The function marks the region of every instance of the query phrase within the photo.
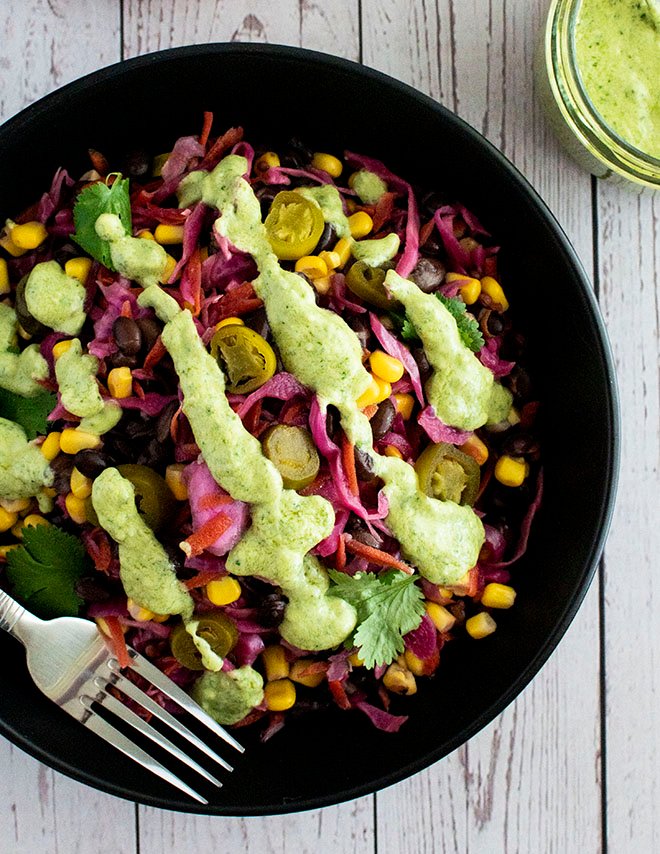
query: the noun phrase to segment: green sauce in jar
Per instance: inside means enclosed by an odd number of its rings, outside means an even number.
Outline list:
[[[575,26],[575,50],[577,63],[585,90],[594,107],[617,135],[634,147],[653,157],[660,159],[660,6],[657,0],[582,0]]]

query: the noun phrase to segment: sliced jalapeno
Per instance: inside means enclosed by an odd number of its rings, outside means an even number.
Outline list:
[[[388,296],[384,286],[386,271],[377,267],[370,267],[363,261],[356,261],[351,267],[346,275],[346,285],[352,292],[367,302],[381,308],[392,309],[398,305],[398,301]]]
[[[311,253],[317,245],[325,226],[322,211],[316,203],[293,191],[282,191],[275,196],[264,223],[269,241],[277,257],[282,260],[296,260]]]
[[[317,476],[320,465],[319,456],[311,435],[305,428],[296,426],[279,424],[270,428],[263,437],[262,444],[264,453],[280,472],[285,488],[297,490],[301,489],[311,483]]]
[[[211,341],[211,353],[218,360],[228,376],[227,390],[231,393],[250,393],[265,384],[274,375],[277,365],[277,359],[271,346],[263,337],[249,327],[236,324],[224,326],[217,330]]]
[[[480,483],[480,468],[475,460],[449,443],[430,444],[418,458],[415,465],[420,487],[427,495],[443,500],[448,500],[463,505],[473,505],[477,497]]]
[[[134,488],[136,504],[138,511],[143,517],[147,525],[154,531],[160,530],[171,517],[175,509],[175,501],[170,489],[163,477],[146,465],[132,464],[123,464],[116,467],[121,475],[131,482]]]
[[[238,639],[238,631],[232,620],[221,612],[211,612],[195,618],[198,623],[196,634],[209,644],[212,651],[221,658],[225,657],[235,645]],[[174,628],[170,636],[170,645],[173,656],[184,666],[192,670],[205,670],[201,654],[195,645],[194,641],[184,625],[180,624]]]

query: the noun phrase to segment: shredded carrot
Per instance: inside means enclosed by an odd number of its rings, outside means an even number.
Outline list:
[[[93,529],[85,539],[85,544],[87,552],[92,560],[97,570],[101,572],[107,573],[110,568],[112,560],[112,552],[110,544],[106,534],[102,529],[97,527]]]
[[[423,225],[420,229],[419,235],[419,239],[420,247],[424,245],[430,236],[432,232],[435,225],[435,221],[432,217],[430,220]]]
[[[337,680],[328,680],[328,686],[335,702],[341,709],[346,710],[351,708],[350,702],[346,692],[341,682]]]
[[[120,314],[123,317],[132,318],[132,311],[130,301],[126,300],[122,303]]]
[[[205,111],[202,131],[199,138],[199,141],[202,146],[206,146],[212,126],[214,117],[212,112],[207,112]]]
[[[378,406],[375,404],[369,404],[362,410],[363,414],[369,419],[370,419],[375,415],[378,410]]]
[[[260,399],[252,406],[246,415],[243,420],[243,424],[246,430],[254,435],[257,432],[262,412],[262,402]]]
[[[145,358],[144,365],[144,370],[149,370],[159,363],[166,354],[167,350],[162,342],[161,336],[158,336],[153,346]]]
[[[197,505],[199,510],[203,511],[204,510],[214,509],[232,503],[234,499],[229,495],[223,495],[209,494],[201,497]]]
[[[348,539],[346,542],[346,549],[350,552],[366,559],[370,562],[382,566],[389,566],[400,570],[409,575],[413,574],[413,569],[405,563],[395,558],[391,555],[381,550],[367,545],[355,539]]]
[[[340,535],[337,549],[335,557],[335,563],[337,571],[343,571],[346,565],[346,545],[344,536]]]
[[[216,580],[220,577],[220,572],[213,570],[202,570],[197,575],[190,579],[184,581],[183,583],[187,590],[191,590],[205,587],[210,582]]]
[[[203,160],[198,167],[203,170],[212,170],[222,158],[223,154],[229,149],[243,139],[243,128],[231,128],[222,135],[218,137],[206,154]]]
[[[126,644],[125,638],[118,617],[114,616],[107,616],[104,618],[110,634],[110,639],[114,654],[121,668],[130,666],[131,661]]]
[[[341,451],[342,464],[345,472],[350,492],[355,496],[359,496],[359,489],[355,464],[355,450],[353,445],[344,434],[342,434]]]
[[[184,278],[187,292],[192,296],[192,300],[191,311],[195,317],[199,315],[201,308],[201,258],[200,251],[197,247],[191,255],[185,269]],[[183,292],[184,286],[184,281],[182,281],[180,290]]]
[[[196,531],[179,545],[188,557],[193,557],[202,553],[207,547],[211,545],[231,526],[232,522],[231,518],[224,513],[220,512],[205,523]]]
[[[170,436],[173,442],[176,443],[178,436],[178,418],[182,411],[182,403],[172,417],[170,424]]]
[[[137,380],[133,379],[132,384],[132,388],[134,393],[138,398],[143,399],[145,398],[145,394],[144,390],[141,385]]]

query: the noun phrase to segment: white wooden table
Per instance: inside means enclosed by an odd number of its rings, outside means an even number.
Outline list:
[[[593,278],[610,333],[619,374],[623,419],[623,461],[617,510],[602,566],[581,610],[555,654],[519,699],[478,736],[434,767],[377,795],[332,808],[290,816],[243,820],[186,816],[134,805],[92,790],[48,769],[0,738],[0,853],[5,854],[92,854],[99,851],[139,854],[246,851],[250,854],[474,852],[652,853],[660,851],[660,621],[651,571],[660,551],[658,357],[660,270],[660,198],[640,197],[591,179],[568,159],[550,134],[535,98],[531,68],[534,43],[549,0],[113,0],[1,0],[0,5],[0,114],[4,119],[47,92],[87,72],[126,57],[176,45],[231,40],[289,43],[341,54],[387,72],[434,96],[485,134],[520,168],[556,213]]]

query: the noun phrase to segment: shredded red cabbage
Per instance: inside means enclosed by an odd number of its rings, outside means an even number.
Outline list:
[[[394,733],[398,732],[401,726],[408,720],[408,716],[397,716],[383,710],[363,700],[359,700],[352,703],[353,707],[358,709],[365,714],[376,728],[382,731],[390,733]]]
[[[248,505],[234,499],[220,503],[224,499],[230,499],[229,494],[218,485],[204,462],[193,462],[184,471],[184,480],[187,485],[193,523],[193,530],[197,530],[220,512],[231,518],[232,525],[210,546],[205,550],[212,554],[222,556],[231,550],[239,541],[248,525],[249,519]],[[215,504],[213,499],[220,499]]]
[[[512,557],[504,561],[497,561],[486,564],[489,570],[506,568],[514,563],[525,554],[527,547],[532,524],[533,520],[541,505],[543,493],[543,468],[540,468],[537,476],[536,493],[520,525],[520,531],[519,540]]]
[[[185,136],[177,139],[169,156],[163,165],[162,170],[162,177],[165,182],[173,181],[174,179],[182,177],[187,170],[191,166],[204,156],[205,150],[196,137],[192,136]]]
[[[274,376],[258,389],[250,394],[241,404],[236,412],[242,420],[256,402],[265,398],[273,398],[288,401],[297,396],[307,397],[311,392],[292,375],[283,371]]]
[[[425,613],[422,617],[418,627],[404,635],[404,641],[406,649],[410,650],[414,655],[423,660],[429,658],[436,652],[437,646],[437,631],[430,617]]]
[[[418,423],[423,428],[430,439],[435,443],[447,442],[453,444],[463,444],[473,434],[468,431],[463,431],[445,424],[438,418],[432,405],[428,405],[418,416]]]
[[[492,337],[487,339],[483,347],[478,351],[477,356],[481,363],[490,370],[494,376],[499,377],[506,376],[512,371],[515,366],[515,362],[500,359],[499,354],[501,343],[499,339]]]
[[[418,365],[410,351],[389,332],[374,313],[369,313],[371,327],[375,335],[385,352],[401,361],[409,376],[420,405],[424,406],[424,395]]]

